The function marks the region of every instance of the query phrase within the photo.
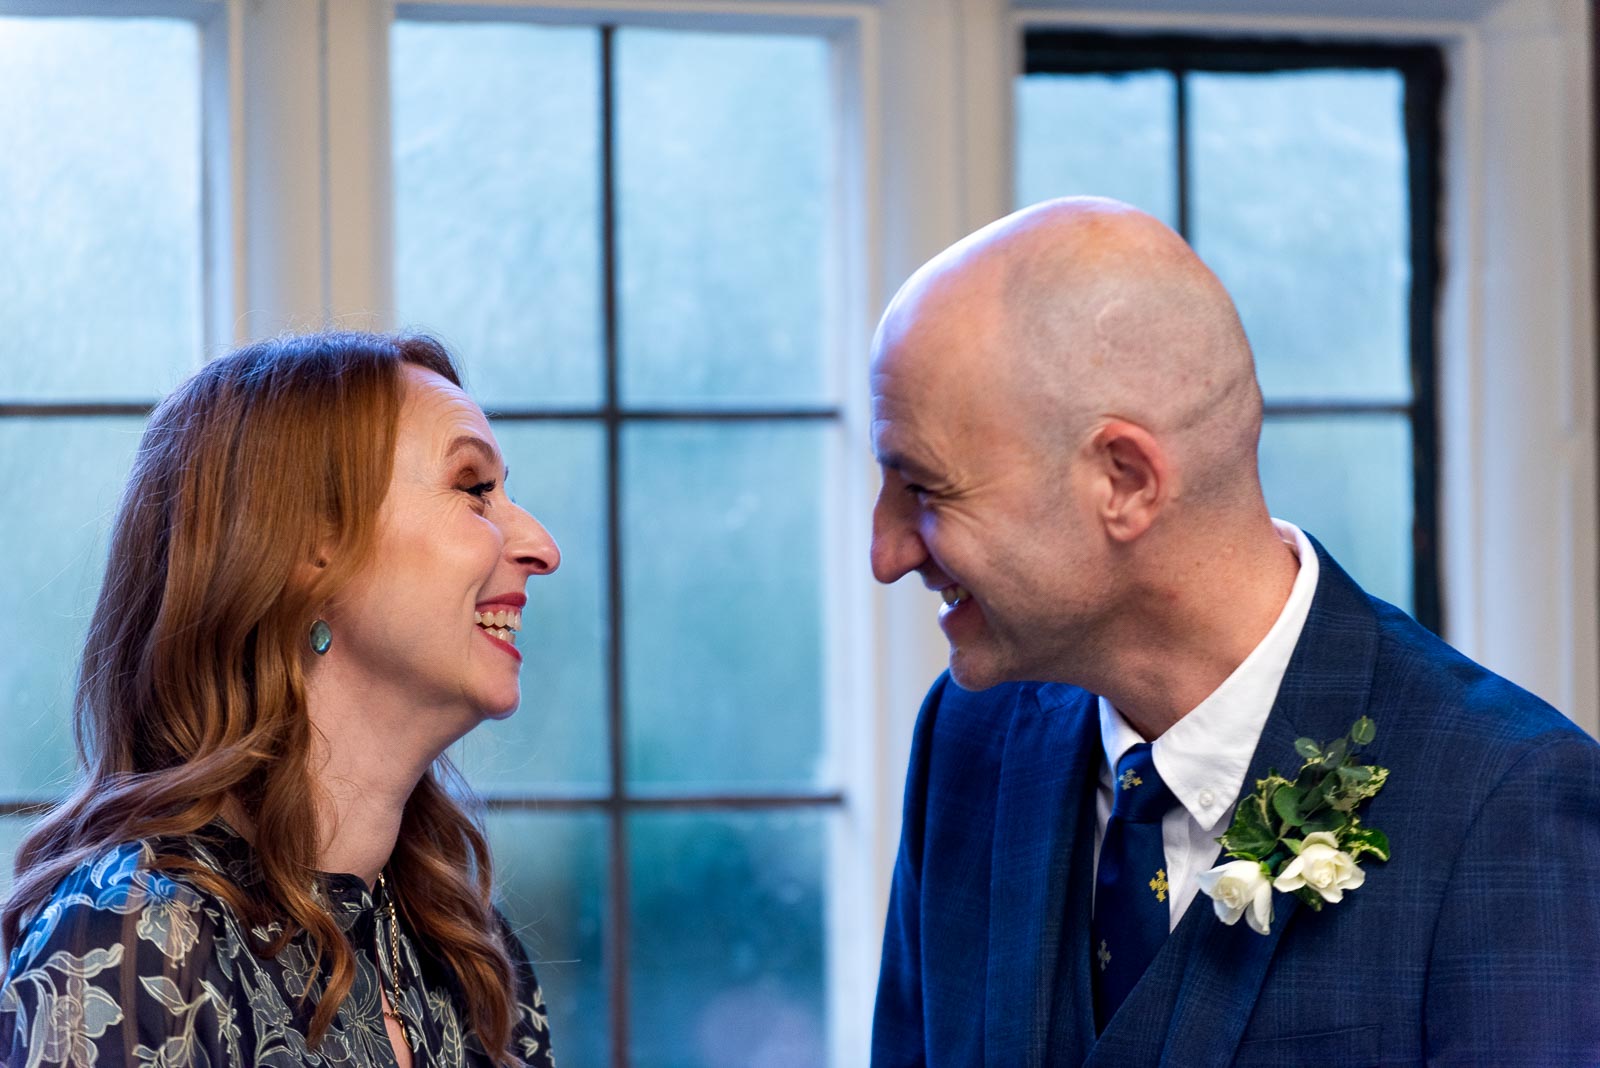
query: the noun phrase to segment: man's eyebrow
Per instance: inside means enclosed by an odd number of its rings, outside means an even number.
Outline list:
[[[501,466],[501,458],[497,450],[488,442],[482,438],[472,434],[463,434],[452,440],[446,452],[446,459],[450,458],[463,449],[469,449],[479,452],[484,459],[492,466]]]
[[[924,479],[931,473],[910,457],[898,452],[890,451],[882,454],[878,457],[878,462],[885,470],[892,470],[900,474],[909,476],[914,480]]]

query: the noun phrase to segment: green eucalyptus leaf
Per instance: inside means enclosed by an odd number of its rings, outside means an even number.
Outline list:
[[[1313,740],[1309,738],[1300,738],[1295,741],[1294,746],[1297,753],[1305,759],[1314,761],[1321,759],[1322,755],[1319,745]]]
[[[1370,745],[1375,738],[1376,730],[1374,721],[1368,717],[1362,716],[1353,725],[1350,732],[1350,740],[1357,745]]]
[[[1330,808],[1310,816],[1301,824],[1300,829],[1307,834],[1322,832],[1336,832],[1346,827],[1350,820],[1346,813]]]
[[[1301,807],[1302,813],[1309,815],[1325,806],[1330,796],[1336,788],[1338,780],[1336,775],[1325,772],[1318,772],[1315,784],[1310,790],[1306,791]]]
[[[1365,784],[1373,778],[1373,768],[1369,765],[1351,764],[1342,766],[1336,769],[1336,773],[1342,784],[1347,786]]]
[[[1343,762],[1349,753],[1349,741],[1345,738],[1340,738],[1332,743],[1325,752],[1322,762],[1323,766],[1330,769],[1335,768]]]
[[[1275,791],[1272,800],[1273,811],[1290,826],[1297,827],[1305,820],[1300,806],[1304,796],[1300,787],[1286,784]]]

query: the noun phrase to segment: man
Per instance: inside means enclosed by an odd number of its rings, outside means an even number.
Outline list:
[[[1367,597],[1313,540],[1267,514],[1255,462],[1263,407],[1248,345],[1227,292],[1175,233],[1115,201],[1072,198],[1026,209],[968,237],[918,271],[891,303],[874,342],[872,432],[885,481],[874,514],[872,568],[886,584],[914,571],[940,594],[951,667],[928,694],[915,732],[872,1039],[874,1066],[1600,1064],[1600,747],[1549,706],[1462,657],[1391,606]],[[1378,733],[1361,758],[1391,770],[1384,788],[1356,811],[1364,825],[1388,832],[1391,860],[1361,859],[1365,882],[1318,910],[1273,891],[1267,933],[1224,921],[1199,887],[1239,802],[1271,768],[1295,776],[1298,737],[1331,743],[1367,716]],[[1155,797],[1155,808],[1136,811],[1130,796]]]

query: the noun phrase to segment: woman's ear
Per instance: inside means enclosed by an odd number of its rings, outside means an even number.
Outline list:
[[[332,545],[328,541],[309,547],[294,568],[291,578],[292,585],[296,588],[304,590],[310,588],[319,581],[329,565],[332,558]]]

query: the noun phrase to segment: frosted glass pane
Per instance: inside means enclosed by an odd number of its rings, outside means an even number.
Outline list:
[[[623,511],[628,772],[637,783],[695,783],[703,787],[812,787],[818,783],[822,753],[822,631],[821,504],[836,428],[817,425],[658,425],[630,426],[624,438]]]
[[[616,37],[622,394],[629,403],[785,403],[826,401],[835,390],[824,367],[824,274],[832,143],[828,45],[819,38],[686,33],[623,28]]]
[[[0,397],[27,399],[153,400],[169,391],[202,357],[201,144],[198,29],[190,22],[167,19],[0,18],[0,247]]]
[[[1414,603],[1412,546],[1413,498],[1411,431],[1404,415],[1361,415],[1269,417],[1264,426],[1260,452],[1262,480],[1271,514],[1295,523],[1314,536],[1368,592],[1411,612]]]
[[[1173,75],[1164,71],[1115,74],[1031,74],[1016,79],[1017,144],[1016,201],[1019,207],[1060,196],[1083,194],[1109,196],[1137,206],[1173,226],[1177,226],[1175,156],[1175,87]]]
[[[5,900],[14,881],[15,861],[16,852],[22,841],[38,817],[5,816],[0,818],[0,900]]]
[[[602,1065],[610,1063],[609,997],[604,962],[604,921],[608,899],[606,873],[609,833],[606,816],[588,813],[497,812],[489,815],[487,823],[501,908],[527,948],[539,978],[549,1016],[552,1046],[560,1065]]]
[[[391,63],[396,211],[396,297],[399,322],[438,333],[461,354],[471,389],[487,408],[597,405],[602,391],[599,187],[599,32],[591,28],[399,21],[393,27]]]
[[[501,420],[493,425],[511,474],[507,484],[514,497],[548,528],[562,550],[562,561],[555,574],[533,578],[526,584],[529,601],[517,642],[523,653],[521,706],[509,719],[482,723],[458,747],[458,763],[474,787],[489,794],[551,786],[604,786],[608,779],[606,673],[606,555],[603,494],[603,431],[596,425]]]
[[[634,882],[630,913],[634,940],[629,981],[635,1009],[630,1063],[639,1068],[821,1068],[828,1064],[825,1011],[825,919],[823,882],[827,871],[825,836],[829,815],[812,811],[789,813],[650,813],[629,820],[630,853]]]
[[[1408,302],[1410,285],[1407,153],[1403,127],[1403,80],[1394,71],[1320,71],[1265,74],[1194,74],[1190,80],[1192,163],[1192,236],[1196,248],[1233,294],[1254,348],[1266,397],[1337,397],[1409,400]]]
[[[103,575],[109,527],[143,427],[136,418],[13,418],[0,421],[0,505],[7,515],[0,532],[0,668],[0,733],[10,740],[0,764],[0,796],[52,796],[71,780],[74,762],[70,725],[71,705],[82,642]]]

